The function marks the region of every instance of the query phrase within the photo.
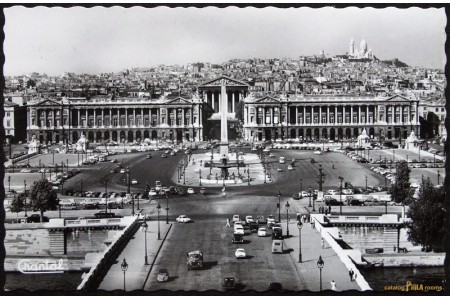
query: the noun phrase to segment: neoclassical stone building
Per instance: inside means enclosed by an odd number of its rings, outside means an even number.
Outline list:
[[[413,129],[417,135],[419,128],[418,99],[409,99],[398,95],[389,97],[361,96],[322,96],[312,95],[308,96],[289,94],[252,93],[245,99],[244,112],[244,138],[249,141],[259,141],[281,139],[318,140],[322,139],[331,140],[355,139],[365,128],[370,137],[378,141],[381,137],[385,139],[406,139]]]
[[[196,97],[170,96],[152,99],[142,97],[128,98],[116,98],[109,96],[92,98],[88,100],[84,98],[40,99],[28,103],[27,120],[27,129],[28,141],[34,134],[40,142],[61,142],[75,143],[83,133],[90,142],[107,142],[111,141],[120,142],[138,142],[147,139],[153,140],[188,141],[202,141],[202,101]]]

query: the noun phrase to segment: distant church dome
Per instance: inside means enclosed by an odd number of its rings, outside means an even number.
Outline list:
[[[363,38],[361,42],[360,43],[360,48],[361,52],[365,53],[367,52],[367,48],[368,48],[367,44],[364,38]]]

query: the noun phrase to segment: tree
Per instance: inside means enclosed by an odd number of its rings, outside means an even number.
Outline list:
[[[18,224],[18,213],[22,211],[24,207],[25,201],[25,197],[26,197],[24,193],[16,194],[14,192],[14,196],[9,206],[11,211],[11,212],[16,213],[16,218]]]
[[[207,102],[202,104],[202,115],[203,135],[204,140],[209,140],[212,138],[212,134],[214,131],[213,125],[211,121],[207,120],[213,115],[214,111],[209,103],[207,103]]]
[[[446,213],[443,207],[445,196],[443,188],[435,188],[429,178],[425,179],[419,188],[419,192],[418,199],[415,199],[410,203],[408,215],[412,221],[409,225],[408,240],[420,244],[425,248],[427,252],[432,251],[440,252],[444,250],[445,222]]]
[[[410,187],[410,170],[406,161],[403,160],[397,163],[396,170],[395,183],[392,184],[391,188],[391,192],[392,200],[398,203],[408,204],[411,198],[412,194]]]
[[[42,222],[43,217],[43,213],[48,210],[55,210],[58,205],[57,195],[53,188],[52,184],[46,179],[41,179],[41,180],[34,182],[30,190],[30,196],[32,209],[40,211],[40,222]]]

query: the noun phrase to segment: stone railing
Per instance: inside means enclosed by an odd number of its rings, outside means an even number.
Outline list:
[[[110,246],[106,249],[98,260],[86,275],[81,283],[76,290],[86,291],[85,292],[91,291],[95,291],[98,287],[101,282],[119,253],[121,252],[128,242],[129,240],[136,231],[138,227],[138,216],[132,216],[128,217],[124,217],[122,222],[127,222],[128,224],[121,235],[117,236],[112,242]],[[107,219],[110,220],[116,220],[114,219]]]

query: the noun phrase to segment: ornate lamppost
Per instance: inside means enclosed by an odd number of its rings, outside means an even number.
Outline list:
[[[290,206],[288,202],[285,204],[286,212],[287,220],[286,218],[287,229],[286,234],[287,232],[287,237],[289,237],[289,214],[288,214]]]
[[[123,288],[125,292],[126,290],[126,279],[125,281],[126,276],[127,275],[125,275],[128,268],[128,265],[125,258],[124,257],[122,264],[121,263],[121,268],[123,272],[124,276],[123,274]]]
[[[313,206],[311,204],[312,190],[310,185],[309,187],[308,193],[309,195],[309,203],[308,207],[309,207]]]
[[[26,211],[27,205],[26,201],[27,197],[27,193],[26,186],[27,188],[26,180],[24,180],[24,194],[25,198],[24,209],[24,216],[27,217],[27,209]]]
[[[144,221],[141,227],[144,232],[145,249],[145,265],[148,265],[148,261],[147,248],[147,235],[148,225],[146,221],[146,219],[144,216]]]
[[[201,172],[202,174],[201,169],[199,169],[199,186],[201,187],[202,186],[201,181],[202,177],[201,174]]]
[[[324,266],[324,261],[323,261],[321,256],[319,256],[319,258],[317,262],[317,267],[319,268],[320,276],[320,291],[322,291],[322,270]]]
[[[339,204],[340,208],[340,213],[342,216],[342,183],[344,179],[342,176],[339,176],[338,178],[340,181],[340,206]],[[367,176],[366,177],[367,179]]]
[[[281,196],[281,192],[279,191],[277,195],[278,197],[278,211],[279,209],[278,218],[279,222],[281,221],[281,217],[280,208],[281,207],[280,202]]]
[[[160,213],[161,207],[159,203],[158,202],[156,209],[157,207],[158,221],[158,240],[160,240]]]
[[[302,262],[302,258],[301,241],[301,231],[303,224],[301,221],[302,220],[298,220],[297,226],[299,230],[299,261],[297,262],[301,263]]]
[[[168,200],[169,198],[167,192],[165,196],[166,198],[166,224],[169,224],[169,208],[168,204],[169,204]]]

